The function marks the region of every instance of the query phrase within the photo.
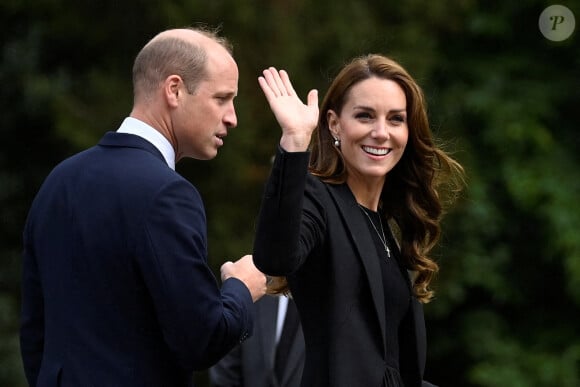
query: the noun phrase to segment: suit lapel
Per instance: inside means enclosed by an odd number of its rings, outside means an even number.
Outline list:
[[[276,349],[275,334],[276,336],[276,324],[278,316],[278,297],[266,296],[260,302],[259,306],[263,310],[257,310],[260,325],[255,329],[262,329],[264,333],[255,335],[262,338],[261,343],[261,353],[264,354],[264,361],[267,367],[264,371],[270,375],[270,382],[272,386],[284,386],[289,385],[290,381],[298,370],[297,369],[302,364],[301,361],[304,355],[304,340],[302,330],[298,330],[290,348],[288,358],[284,368],[282,380],[278,381],[275,376],[274,369],[274,365]]]
[[[299,367],[303,366],[303,359],[305,355],[305,347],[302,329],[299,327],[296,331],[295,335],[288,350],[288,355],[283,369],[283,373],[280,381],[279,382],[279,386],[292,386],[301,379],[302,371]]]
[[[372,298],[376,313],[380,326],[384,351],[386,352],[386,343],[385,332],[386,326],[384,305],[384,287],[382,281],[381,268],[379,262],[379,258],[372,236],[366,231],[368,227],[365,218],[358,206],[352,193],[346,184],[336,185],[328,185],[327,186],[331,195],[335,200],[339,212],[343,218],[343,222],[352,239],[355,251],[361,260],[365,272],[368,278]]]
[[[261,337],[261,352],[264,357],[264,362],[269,371],[273,372],[276,343],[275,341],[276,329],[276,325],[278,310],[278,298],[270,296],[266,296],[257,305],[257,315],[259,326],[255,327],[263,332],[259,333],[256,333],[256,337]]]
[[[296,333],[296,337],[291,346],[287,364],[285,368],[282,380],[280,384],[282,386],[290,386],[290,379],[298,372],[297,368],[300,367],[302,358],[304,357],[304,339],[303,334],[300,328]],[[298,377],[298,381],[302,378]],[[302,374],[300,371],[300,375]]]

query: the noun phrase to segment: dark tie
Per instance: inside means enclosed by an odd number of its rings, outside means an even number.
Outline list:
[[[281,382],[285,368],[286,368],[291,346],[294,340],[299,324],[299,317],[294,303],[292,299],[289,299],[283,328],[278,345],[277,346],[275,358],[275,372],[277,379]]]

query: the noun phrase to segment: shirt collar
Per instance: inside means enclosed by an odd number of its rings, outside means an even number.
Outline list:
[[[126,133],[136,135],[146,140],[155,146],[160,152],[162,154],[168,165],[171,169],[175,170],[175,152],[170,142],[158,131],[149,125],[139,120],[132,117],[126,117],[117,131],[119,133]]]

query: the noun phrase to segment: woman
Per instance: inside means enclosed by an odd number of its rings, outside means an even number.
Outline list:
[[[462,167],[434,144],[428,122],[423,94],[419,86],[399,64],[381,55],[369,55],[355,59],[344,67],[333,81],[318,112],[316,89],[309,92],[306,106],[297,97],[286,72],[270,68],[264,71],[259,83],[282,129],[280,144],[265,191],[258,221],[253,260],[259,269],[271,276],[285,276],[301,317],[306,344],[306,360],[302,382],[302,387],[430,386],[422,381],[426,348],[424,320],[421,303],[428,302],[434,295],[429,285],[439,266],[428,256],[440,236],[440,220],[442,213],[443,187],[455,194],[460,188]],[[278,286],[278,291],[285,292],[284,286]]]

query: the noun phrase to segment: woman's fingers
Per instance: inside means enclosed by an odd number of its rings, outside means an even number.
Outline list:
[[[316,89],[311,89],[307,96],[307,103],[309,107],[313,108],[316,112],[315,113],[317,119],[318,117],[318,90]]]
[[[260,76],[258,79],[259,84],[265,95],[268,102],[271,102],[276,96],[275,92],[273,91],[265,77]]]
[[[283,135],[280,143],[284,143],[286,151],[302,151],[308,146],[312,132],[316,126],[318,117],[318,92],[314,89],[308,93],[306,104],[299,98],[294,89],[288,73],[284,70],[278,70],[272,66],[263,71],[263,75],[258,78],[259,83],[272,110],[282,130]]]
[[[289,96],[295,95],[295,93],[287,72],[283,70],[278,71],[274,66],[269,68],[263,71],[263,76],[259,77],[260,83],[263,89],[265,85],[271,92],[274,97]]]
[[[280,79],[282,83],[284,89],[287,95],[291,96],[296,94],[294,90],[293,86],[289,78],[289,77],[288,73],[284,70],[280,70],[278,74],[278,76]]]

